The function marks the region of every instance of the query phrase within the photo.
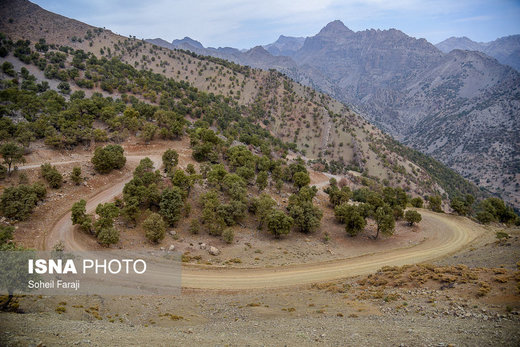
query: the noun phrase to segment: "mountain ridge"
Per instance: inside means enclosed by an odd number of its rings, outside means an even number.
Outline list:
[[[515,184],[520,165],[520,153],[516,134],[520,133],[519,117],[520,99],[517,88],[520,83],[520,74],[512,68],[501,64],[494,58],[482,52],[457,50],[444,53],[437,47],[424,39],[413,38],[396,29],[380,30],[372,29],[355,32],[349,29],[340,21],[333,21],[320,30],[316,35],[305,38],[300,48],[285,56],[236,52],[232,55],[206,49],[197,53],[214,56],[257,68],[268,69],[273,68],[300,82],[326,93],[352,106],[369,120],[402,141],[441,160],[472,180],[499,193],[518,207],[520,203],[520,193]],[[467,158],[473,158],[477,161],[469,166]],[[448,123],[455,128],[446,133]],[[486,124],[487,128],[480,128],[475,124]]]

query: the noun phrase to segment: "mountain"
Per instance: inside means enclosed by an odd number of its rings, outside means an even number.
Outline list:
[[[0,3],[0,12],[9,14],[0,18],[0,30],[15,43],[25,44],[21,39],[30,41],[29,48],[36,49],[35,43],[42,42],[49,50],[48,59],[57,56],[65,60],[42,71],[29,58],[22,63],[16,56],[8,55],[5,59],[18,67],[26,66],[37,81],[47,81],[52,88],[56,88],[58,75],[73,91],[82,90],[88,98],[95,92],[110,98],[141,101],[154,105],[170,105],[193,121],[201,118],[223,134],[252,145],[268,139],[278,154],[288,150],[297,151],[293,156],[301,155],[316,169],[344,175],[357,182],[382,182],[386,185],[399,186],[414,195],[447,194],[452,196],[465,193],[481,194],[478,189],[453,171],[431,158],[402,145],[372,125],[348,106],[307,86],[297,83],[273,69],[266,71],[236,64],[217,58],[179,50],[171,50],[161,46],[171,44],[156,38],[154,44],[131,37],[119,36],[105,29],[94,27],[44,10],[36,5],[24,0],[11,0]],[[299,71],[298,67],[290,57],[274,57],[262,47],[256,47],[246,52],[225,48],[196,48],[186,39],[181,45],[216,54],[236,55],[240,59],[262,62],[267,65],[281,64],[286,70]],[[215,100],[221,100],[232,105],[217,109],[208,109],[207,104]],[[302,75],[315,73],[318,77],[319,71],[305,66],[301,71]],[[230,116],[237,117],[233,126],[226,126]],[[181,88],[177,91],[165,92],[164,88]],[[74,78],[70,77],[68,70],[74,70]]]
[[[515,184],[520,165],[519,137],[520,131],[520,73],[479,52],[454,50],[447,55],[425,40],[412,38],[398,30],[369,30],[353,32],[338,20],[326,25],[317,35],[306,39],[302,48],[291,56],[300,67],[311,67],[320,73],[310,76],[314,86],[340,100],[352,104],[370,120],[403,141],[426,153],[431,154],[467,177],[499,193],[518,206],[520,202],[520,195]],[[301,76],[289,71],[288,75],[302,82]]]
[[[202,44],[198,41],[192,39],[188,37],[184,37],[184,38],[180,40],[176,39],[172,41],[172,45],[175,46],[180,46],[184,44],[187,44],[200,49],[204,48]]]
[[[490,42],[476,42],[466,37],[459,38],[453,37],[447,39],[437,44],[436,47],[442,51],[448,53],[455,49],[478,51],[482,52],[496,59],[501,63],[512,67],[519,71],[520,71],[520,35],[512,35],[510,36],[502,37]]]
[[[486,50],[507,59],[514,58],[515,36],[500,39],[488,44],[476,43],[467,38],[453,38],[439,44],[442,50],[423,39],[415,39],[396,29],[353,31],[337,20],[326,25],[318,34],[304,39],[281,36],[275,43],[264,46],[265,51],[256,47],[246,52],[230,49],[183,47],[199,54],[212,56],[261,69],[276,69],[297,81],[326,93],[341,101],[352,105],[369,120],[402,141],[424,152],[432,155],[473,181],[498,193],[518,207],[520,206],[520,192],[516,186],[520,162],[518,136],[520,132],[519,117],[519,73],[474,48],[485,46]],[[456,45],[468,50],[451,50]]]
[[[280,35],[278,39],[274,42],[270,44],[262,46],[270,53],[275,56],[291,56],[297,51],[301,48],[306,38],[300,37],[292,37]]]
[[[448,53],[455,49],[464,50],[477,51],[481,51],[483,44],[474,41],[464,36],[465,37],[451,37],[435,45],[439,49],[444,53]]]

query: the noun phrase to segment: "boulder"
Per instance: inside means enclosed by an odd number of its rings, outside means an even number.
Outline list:
[[[218,248],[211,246],[210,246],[208,250],[209,254],[214,255],[212,256],[216,256],[220,254],[220,250]]]

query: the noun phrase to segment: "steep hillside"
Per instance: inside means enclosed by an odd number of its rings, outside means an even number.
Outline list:
[[[511,36],[502,37],[490,42],[476,42],[466,37],[451,37],[437,44],[436,47],[445,53],[448,53],[455,49],[478,51],[482,52],[496,59],[501,63],[505,65],[508,65],[514,68],[518,71],[520,71],[520,35],[509,35]]]
[[[96,91],[108,96],[127,98],[129,94],[149,103],[166,103],[169,91],[159,84],[153,86],[141,84],[138,74],[130,70],[134,68],[148,74],[154,72],[159,74],[154,79],[172,78],[179,82],[188,82],[202,92],[225,95],[225,102],[260,129],[264,128],[277,139],[284,141],[289,149],[298,149],[317,169],[347,174],[354,179],[361,174],[420,195],[438,193],[460,194],[466,192],[478,193],[476,188],[448,169],[424,156],[420,161],[401,146],[395,143],[346,106],[326,95],[316,92],[310,88],[294,82],[275,71],[263,71],[241,66],[225,61],[181,51],[172,51],[132,37],[127,38],[48,12],[28,1],[4,1],[0,10],[8,15],[0,19],[0,30],[14,40],[26,39],[34,43],[43,38],[51,50],[65,52],[66,60],[64,66],[54,66],[58,71],[52,75],[47,73],[48,68],[41,70],[31,64],[31,59],[24,65],[11,55],[4,58],[18,66],[25,66],[40,80],[54,81],[62,70],[75,71],[61,80],[70,82],[72,90],[84,89],[88,96]],[[73,58],[78,54],[67,54],[66,46],[98,56],[97,63],[78,68]],[[235,129],[240,133],[235,135],[219,125],[219,115],[211,117],[217,128],[228,136],[244,139],[243,126]],[[269,54],[262,47],[248,52],[252,56]],[[438,168],[430,176],[419,164]],[[190,115],[193,120],[204,115],[204,108]],[[121,76],[114,72],[121,68],[130,69],[126,76]],[[129,66],[115,68],[120,60]],[[180,98],[177,102],[188,104],[189,100]],[[252,132],[247,136],[259,136]]]
[[[445,54],[425,40],[412,38],[398,30],[368,30],[355,33],[338,20],[330,23],[315,36],[306,38],[300,49],[288,51],[287,56],[273,56],[255,49],[244,53],[238,51],[228,54],[220,50],[218,56],[258,68],[275,68],[297,81],[328,94],[339,100],[351,104],[369,120],[415,148],[433,156],[473,181],[497,193],[518,207],[520,203],[520,189],[517,185],[520,162],[518,135],[520,127],[519,113],[520,103],[520,74],[482,53],[455,51]],[[197,48],[205,54],[217,55],[213,50]],[[475,46],[467,40],[462,40],[465,49]],[[485,47],[498,47],[502,39]],[[290,40],[293,49],[297,47],[297,42]],[[514,36],[504,41],[513,42]]]

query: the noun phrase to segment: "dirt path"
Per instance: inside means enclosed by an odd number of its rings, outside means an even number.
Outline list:
[[[465,247],[482,234],[485,230],[476,224],[464,218],[421,210],[423,216],[422,229],[430,231],[430,237],[419,245],[409,248],[404,248],[356,257],[321,263],[307,264],[275,268],[253,269],[205,269],[183,268],[182,277],[182,287],[210,289],[238,289],[269,288],[305,284],[367,274],[376,271],[386,265],[403,265],[430,261],[453,253]]]
[[[71,213],[70,211],[61,216],[59,220],[54,224],[48,235],[46,235],[44,242],[44,249],[49,250],[59,241],[63,241],[64,245],[67,250],[83,251],[87,249],[83,243],[75,237],[77,234],[73,232],[73,227],[71,219]],[[86,210],[87,213],[93,213],[98,204],[108,202],[114,199],[114,198],[122,193],[124,186],[131,178],[131,174],[120,181],[116,182],[87,201]],[[127,162],[135,164],[145,157],[149,157],[153,162],[156,169],[161,167],[161,155],[127,155]],[[53,163],[54,165],[58,163]]]
[[[467,246],[484,232],[483,228],[465,218],[442,214],[421,210],[423,217],[421,224],[424,232],[428,237],[421,243],[415,246],[389,250],[360,256],[325,262],[270,268],[241,269],[218,268],[207,266],[184,266],[182,273],[182,286],[188,288],[215,289],[233,289],[272,288],[305,284],[371,273],[386,265],[402,265],[430,261],[453,253]],[[74,233],[70,217],[70,211],[60,217],[51,229],[44,242],[44,248],[49,249],[60,240],[64,242],[66,249],[71,250],[86,250],[90,248],[84,241],[77,238],[78,234]],[[86,209],[88,214],[93,212],[98,204],[110,201],[120,194],[125,184],[132,177],[128,175],[123,180],[116,182],[88,200]],[[160,155],[130,155],[126,157],[130,163],[135,164],[140,160],[147,156],[153,161],[156,168],[160,167],[161,163]],[[324,182],[317,182],[320,187],[326,185],[328,177],[324,175]]]

